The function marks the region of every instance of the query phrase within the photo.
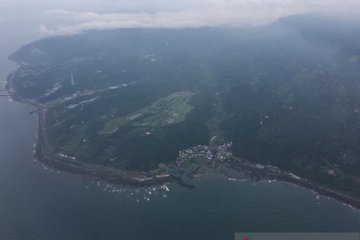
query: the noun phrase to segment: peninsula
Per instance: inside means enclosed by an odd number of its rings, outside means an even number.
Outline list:
[[[35,154],[37,159],[57,169],[89,175],[105,181],[142,186],[176,180],[184,186],[191,187],[191,178],[212,168],[223,173],[230,178],[261,180],[279,180],[297,184],[351,205],[360,209],[360,117],[360,104],[359,77],[360,51],[356,41],[360,39],[360,31],[350,31],[345,28],[331,31],[323,27],[335,21],[329,18],[310,15],[300,15],[285,18],[266,26],[239,29],[225,28],[163,29],[122,29],[84,32],[76,35],[52,37],[24,45],[9,58],[19,64],[19,68],[8,77],[7,88],[10,95],[17,101],[34,106],[39,117],[39,131]]]

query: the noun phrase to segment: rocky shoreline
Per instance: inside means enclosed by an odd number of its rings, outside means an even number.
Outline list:
[[[135,172],[127,171],[106,167],[101,167],[93,165],[84,164],[79,162],[58,160],[46,158],[43,152],[46,141],[46,131],[44,122],[46,117],[46,107],[42,105],[20,97],[12,85],[12,73],[7,78],[6,89],[13,100],[17,102],[35,107],[37,109],[30,114],[37,113],[38,117],[38,130],[37,141],[34,156],[36,159],[49,166],[58,170],[93,177],[98,180],[116,184],[124,184],[139,187],[166,183],[176,181],[182,186],[190,188],[194,187],[190,184],[186,183],[181,176],[176,176],[169,174],[157,175],[151,172]],[[290,173],[278,170],[270,170],[264,166],[260,168],[251,162],[239,160],[238,158],[232,158],[237,159],[236,164],[223,162],[213,167],[229,178],[240,179],[250,179],[254,181],[273,180],[285,182],[311,190],[319,194],[333,199],[357,209],[360,209],[360,199],[355,198],[322,186],[313,182]],[[202,168],[193,173],[194,177],[205,173]]]
[[[112,168],[87,165],[77,162],[63,161],[45,157],[43,153],[43,149],[46,143],[46,131],[44,122],[46,117],[46,107],[42,105],[23,98],[18,94],[12,85],[12,73],[7,78],[5,87],[12,99],[16,102],[34,107],[36,110],[29,113],[31,114],[36,113],[38,117],[38,130],[34,158],[50,167],[54,168],[58,170],[78,174],[80,174],[95,178],[98,180],[116,184],[125,184],[135,186],[147,186],[157,184],[162,184],[178,180],[170,175],[165,175],[159,176],[150,172],[131,172]]]
[[[75,162],[68,162],[59,160],[51,159],[46,158],[43,153],[43,148],[46,143],[45,131],[43,122],[45,118],[45,111],[39,110],[37,111],[39,120],[38,127],[38,138],[35,151],[35,158],[49,166],[59,170],[78,174],[82,174],[87,176],[96,178],[98,180],[116,184],[124,184],[136,186],[146,186],[150,185],[166,183],[175,180],[170,176],[157,176],[150,173],[134,172],[124,171],[117,169],[102,167],[104,168],[92,168],[84,164]]]
[[[254,181],[279,181],[289,183],[313,191],[317,194],[330,198],[352,207],[356,209],[360,210],[360,199],[355,198],[345,194],[326,187],[320,185],[307,179],[300,177],[288,172],[279,170],[280,171],[274,171],[270,170],[265,167],[260,169],[256,167],[250,167],[242,162],[243,163],[231,164],[222,169],[221,172],[226,176],[230,178],[240,179],[246,176]],[[241,175],[238,178],[234,172],[234,171]],[[230,169],[230,174],[228,169]]]

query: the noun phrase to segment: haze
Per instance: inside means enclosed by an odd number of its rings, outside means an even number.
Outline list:
[[[0,65],[1,72],[8,71],[12,64],[7,61],[8,55],[20,46],[32,40],[51,35],[66,34],[71,34],[90,29],[103,29],[127,27],[153,27],[172,28],[214,26],[238,26],[264,24],[275,20],[280,17],[298,13],[318,11],[333,12],[347,16],[349,12],[357,13],[360,9],[360,2],[356,0],[348,0],[345,4],[338,0],[272,0],[268,1],[262,0],[176,0],[169,1],[165,0],[118,1],[112,0],[105,1],[95,0],[79,0],[75,1],[65,0],[52,0],[48,1],[38,0],[0,0],[0,52],[1,56]]]

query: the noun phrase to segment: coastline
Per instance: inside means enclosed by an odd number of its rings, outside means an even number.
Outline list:
[[[262,170],[256,169],[252,169],[251,171],[253,171],[251,175],[253,181],[278,181],[288,183],[312,191],[317,194],[322,196],[327,197],[349,206],[358,210],[360,210],[360,199],[353,197],[332,189],[304,178],[299,177],[289,172],[284,171],[276,172],[269,171],[261,169]],[[221,172],[227,177],[241,180],[241,178],[237,178],[236,176],[229,174],[225,171]],[[227,166],[229,169],[234,170],[240,173],[244,171],[243,169],[239,169],[235,166]],[[249,169],[244,170],[249,171]]]
[[[34,158],[50,167],[58,170],[77,174],[81,174],[89,177],[93,177],[98,180],[116,184],[125,184],[139,187],[172,182],[178,180],[171,176],[159,176],[152,174],[149,172],[135,172],[105,167],[101,167],[93,165],[86,165],[81,163],[61,161],[62,160],[51,159],[44,156],[43,149],[46,143],[46,131],[45,126],[46,110],[45,106],[30,101],[21,97],[12,86],[12,78],[13,72],[7,76],[5,88],[13,101],[33,107],[36,109],[28,114],[36,113],[38,117],[38,126],[35,146]]]
[[[168,174],[164,176],[160,176],[150,172],[136,172],[128,171],[95,165],[85,164],[78,162],[51,159],[44,156],[43,149],[46,143],[46,131],[45,127],[46,107],[42,105],[23,98],[18,94],[12,85],[13,72],[7,76],[5,88],[8,92],[12,100],[16,102],[34,107],[36,110],[30,113],[36,113],[38,117],[38,130],[34,158],[50,167],[58,170],[92,177],[98,180],[116,184],[123,184],[138,187],[149,186],[177,181],[181,186],[193,188],[193,186],[184,182],[181,178]],[[291,173],[283,171],[277,172],[271,172],[261,169],[253,168],[248,165],[241,165],[235,166],[232,164],[220,163],[215,169],[229,178],[233,178],[238,180],[249,179],[253,181],[281,181],[313,191],[318,194],[335,200],[341,203],[360,210],[360,199],[355,198],[303,178],[298,177]],[[200,173],[195,173],[194,177],[205,173],[207,171]]]

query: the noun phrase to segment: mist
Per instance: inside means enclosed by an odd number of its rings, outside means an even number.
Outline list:
[[[91,29],[138,28],[174,28],[214,26],[249,26],[267,24],[281,17],[296,14],[310,12],[323,12],[345,16],[360,11],[360,2],[355,0],[346,1],[346,5],[338,0],[273,0],[269,1],[261,0],[184,0],[168,1],[162,0],[120,1],[110,0],[106,1],[94,0],[81,1],[57,0],[44,1],[40,0],[14,0],[10,1],[0,0],[0,56],[0,72],[8,71],[13,65],[6,59],[12,52],[25,43],[41,38],[54,35],[72,34]]]

